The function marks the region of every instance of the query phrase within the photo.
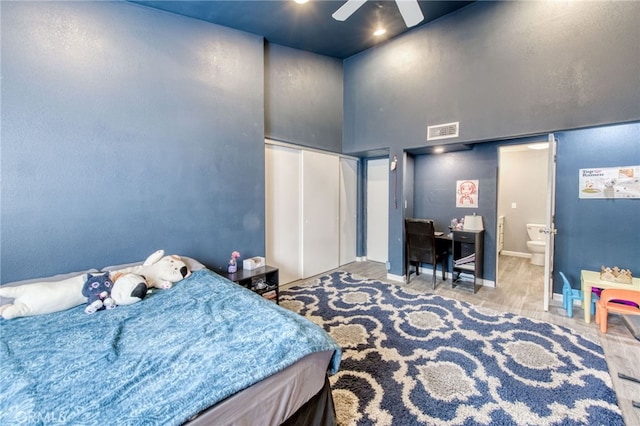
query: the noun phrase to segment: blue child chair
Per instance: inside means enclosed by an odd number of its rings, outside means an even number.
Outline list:
[[[577,289],[573,289],[570,283],[566,277],[563,272],[559,272],[560,275],[563,281],[563,307],[567,312],[568,317],[573,317],[573,301],[578,300],[583,301],[583,292]],[[596,304],[599,297],[596,293],[592,293],[591,305],[590,309],[591,315],[595,315]]]

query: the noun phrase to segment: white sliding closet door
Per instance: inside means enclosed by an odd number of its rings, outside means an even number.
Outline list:
[[[306,278],[339,267],[339,182],[339,157],[312,151],[302,151],[302,277]]]
[[[340,212],[340,266],[356,261],[357,214],[357,159],[340,158],[340,200],[339,204]]]
[[[266,194],[265,198],[266,242],[266,259],[268,264],[279,268],[279,282],[284,284],[301,278],[301,207],[301,197],[300,193],[301,177],[301,150],[266,144],[265,149],[265,182]]]

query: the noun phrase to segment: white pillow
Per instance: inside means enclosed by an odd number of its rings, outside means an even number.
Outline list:
[[[60,281],[80,275],[88,273],[92,273],[101,272],[97,269],[93,268],[87,270],[56,275],[47,277],[30,279],[18,281],[10,282],[1,285],[4,286],[14,286],[34,283],[39,282],[49,282]]]
[[[182,260],[192,272],[207,268],[205,265],[194,259],[186,256],[179,256]],[[105,272],[110,271],[119,270],[135,266],[142,265],[144,261],[137,262],[129,263],[125,264],[113,265],[101,268],[101,271]]]

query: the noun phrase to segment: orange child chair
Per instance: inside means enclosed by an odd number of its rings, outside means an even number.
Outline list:
[[[604,289],[601,294],[596,306],[596,323],[600,324],[600,329],[603,333],[607,333],[607,321],[609,312],[627,315],[640,315],[640,291],[624,289]],[[634,302],[636,306],[625,303],[621,303],[621,301]]]

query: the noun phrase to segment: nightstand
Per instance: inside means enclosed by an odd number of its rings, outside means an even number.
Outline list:
[[[268,300],[272,300],[279,304],[279,272],[278,268],[267,266],[262,267],[251,270],[245,270],[239,267],[236,273],[229,273],[225,271],[217,271],[218,274],[232,281],[261,295]]]

